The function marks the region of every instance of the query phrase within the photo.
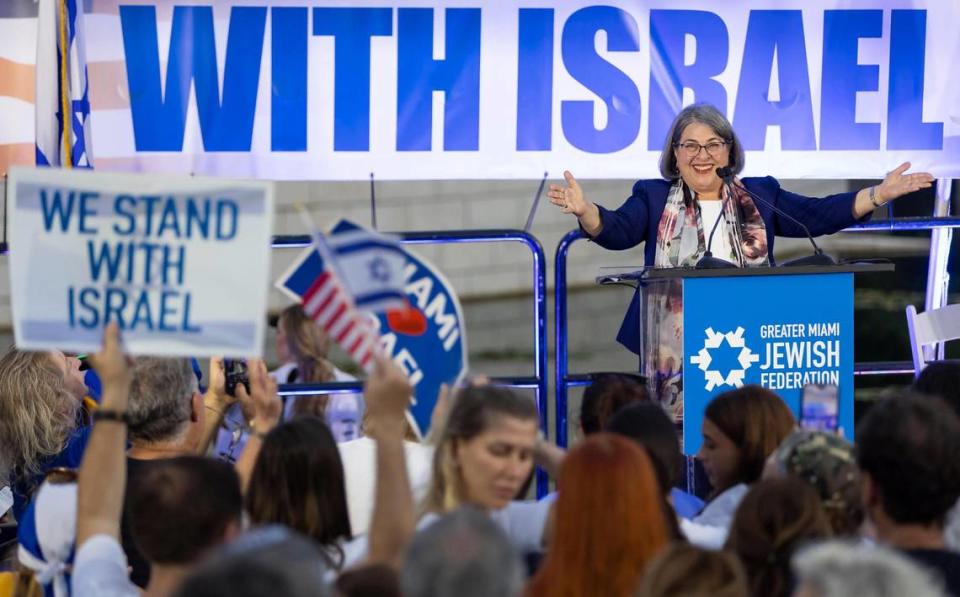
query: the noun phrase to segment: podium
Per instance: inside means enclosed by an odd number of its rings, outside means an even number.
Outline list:
[[[682,451],[690,457],[699,451],[704,409],[715,395],[750,383],[770,388],[785,400],[799,421],[801,389],[807,384],[835,384],[839,389],[838,423],[851,442],[854,428],[854,326],[854,274],[894,271],[891,263],[854,263],[845,265],[714,269],[643,269],[603,274],[596,279],[599,283],[638,282],[641,343],[640,372],[648,378],[651,394],[665,404],[683,426]]]

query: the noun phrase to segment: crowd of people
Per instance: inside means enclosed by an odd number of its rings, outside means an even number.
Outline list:
[[[505,388],[478,381],[439,396],[428,440],[418,440],[406,418],[413,390],[401,369],[383,356],[364,383],[358,438],[342,440],[332,429],[331,400],[318,397],[309,409],[285,409],[263,361],[249,360],[249,384],[227,394],[222,360],[212,358],[205,388],[189,358],[126,357],[118,329],[110,326],[99,353],[89,358],[98,383],[97,405],[85,401],[91,385],[78,359],[58,353],[29,353],[13,349],[0,360],[0,473],[12,497],[4,528],[16,527],[20,536],[5,547],[0,575],[0,595],[152,595],[213,596],[276,595],[531,596],[739,596],[960,595],[959,521],[953,512],[960,498],[960,363],[931,364],[909,389],[894,390],[861,418],[853,445],[837,434],[799,429],[789,409],[774,392],[750,385],[718,395],[706,408],[697,467],[702,466],[709,491],[688,492],[689,461],[680,452],[676,426],[663,405],[653,400],[642,377],[624,374],[597,374],[583,395],[578,439],[567,452],[538,437],[539,417],[534,401]],[[306,359],[326,359],[319,328],[311,331],[318,349],[303,350],[281,376],[334,379],[330,362],[305,369]],[[526,499],[536,464],[556,479],[556,491],[540,500]],[[243,434],[226,453],[218,449],[217,434]],[[231,411],[243,418],[241,428],[229,420]]]

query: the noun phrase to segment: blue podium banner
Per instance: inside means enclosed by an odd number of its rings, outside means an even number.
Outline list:
[[[799,419],[801,390],[805,384],[831,384],[839,387],[839,423],[850,440],[853,432],[853,273],[705,278],[683,280],[684,416],[683,450],[688,455],[696,454],[700,447],[704,409],[715,395],[747,384],[757,384],[777,392]]]

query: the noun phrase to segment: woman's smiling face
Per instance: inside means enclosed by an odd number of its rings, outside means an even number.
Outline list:
[[[703,198],[718,198],[722,182],[716,174],[716,168],[729,166],[729,148],[725,141],[710,127],[702,123],[694,122],[685,127],[680,137],[679,145],[673,149],[680,176],[686,185]],[[711,152],[698,146],[706,146],[712,143],[721,145]],[[685,149],[684,144],[699,144],[694,153]]]

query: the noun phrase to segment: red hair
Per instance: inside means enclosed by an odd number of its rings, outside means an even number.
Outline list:
[[[621,597],[632,595],[639,585],[644,567],[670,540],[663,498],[650,458],[642,447],[624,438],[608,433],[598,433],[589,437],[572,449],[564,461],[560,476],[560,490],[555,506],[555,526],[545,559],[526,589],[528,597],[576,597],[590,595]]]

